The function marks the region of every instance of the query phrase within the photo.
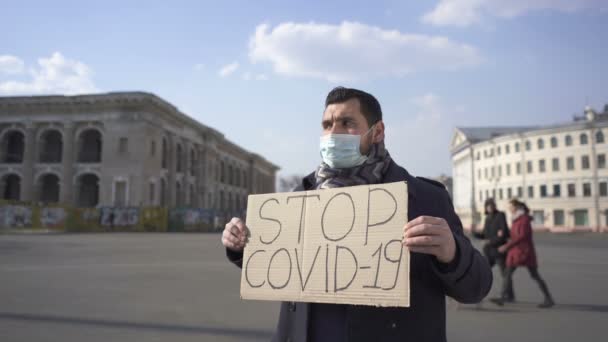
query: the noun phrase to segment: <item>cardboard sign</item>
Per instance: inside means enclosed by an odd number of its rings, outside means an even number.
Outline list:
[[[407,185],[404,181],[396,183],[369,185],[301,192],[252,195],[248,196],[247,221],[250,236],[244,254],[241,282],[241,298],[246,299],[353,304],[379,306],[409,307],[409,252],[402,245],[403,228],[407,221]]]

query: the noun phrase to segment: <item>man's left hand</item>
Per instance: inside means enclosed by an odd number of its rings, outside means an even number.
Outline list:
[[[427,216],[420,216],[415,219],[407,223],[404,227],[403,245],[409,248],[410,251],[420,253],[434,255],[438,261],[447,264],[454,260],[456,253],[456,245],[453,234],[448,224],[443,218]]]

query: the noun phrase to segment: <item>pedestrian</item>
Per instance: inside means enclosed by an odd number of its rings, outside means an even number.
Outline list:
[[[498,248],[498,252],[507,253],[506,266],[502,288],[501,297],[492,299],[492,301],[498,305],[502,306],[508,297],[509,292],[512,291],[512,278],[517,267],[526,266],[531,277],[536,281],[544,296],[544,301],[537,306],[540,308],[550,308],[555,304],[553,299],[545,282],[539,274],[531,224],[532,218],[529,214],[529,209],[526,204],[516,199],[510,200],[510,211],[512,215],[512,224],[510,240]]]
[[[288,302],[282,304],[276,332],[272,341],[344,342],[349,341],[428,341],[439,342],[446,341],[446,295],[464,303],[477,303],[485,297],[492,285],[492,273],[487,261],[471,244],[463,232],[462,225],[455,212],[448,193],[441,183],[411,175],[391,158],[384,144],[385,130],[380,104],[374,96],[361,90],[337,87],[328,94],[321,122],[320,154],[322,159],[316,171],[303,178],[297,191],[408,181],[408,221],[403,228],[403,247],[411,251],[410,268],[411,303],[409,308],[332,304]],[[247,228],[245,222],[239,218],[232,218],[225,226],[222,239],[229,260],[241,268],[244,248],[247,240]],[[412,144],[422,144],[422,141],[408,141]],[[289,141],[279,142],[289,147]],[[299,127],[295,121],[294,130]]]
[[[507,242],[510,235],[509,230],[504,212],[498,210],[494,198],[489,198],[484,202],[485,215],[485,219],[483,231],[479,232],[473,230],[474,237],[486,240],[486,241],[482,249],[491,267],[497,264],[499,268],[502,277],[504,278],[504,274],[506,266],[506,254],[498,251],[499,247]],[[512,286],[504,299],[507,302],[514,302],[515,298]]]

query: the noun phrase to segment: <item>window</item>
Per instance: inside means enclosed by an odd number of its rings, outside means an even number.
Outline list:
[[[532,161],[527,161],[527,173],[531,173],[533,172],[533,168]]]
[[[587,226],[589,225],[588,214],[588,210],[584,209],[580,209],[578,210],[574,210],[574,216],[575,226]]]
[[[485,197],[487,200],[490,196],[489,195],[489,191],[487,190],[485,190]]]
[[[114,206],[117,207],[122,207],[126,205],[127,187],[126,181],[115,181],[114,186],[115,186],[114,193]]]
[[[478,169],[478,178],[480,181],[481,177],[481,169]]]
[[[543,198],[547,197],[547,186],[545,185],[541,185],[540,188],[540,197]]]
[[[536,226],[544,226],[544,211],[542,210],[534,210],[533,212],[532,210],[533,221]]]
[[[156,147],[156,143],[153,139],[150,144],[150,156],[154,156],[155,155]]]
[[[551,137],[550,142],[550,144],[552,148],[556,148],[558,145],[558,141],[556,137]]]
[[[483,193],[480,189],[479,194],[479,201],[483,201]]]
[[[574,157],[567,157],[567,170],[572,171],[570,170],[574,170]]]
[[[559,158],[553,158],[552,161],[552,171],[559,171]]]
[[[590,197],[591,195],[591,183],[583,183],[583,196],[586,197]]]
[[[517,189],[517,197],[521,198],[523,195],[523,188],[520,186],[518,186]]]
[[[545,185],[541,185],[540,188],[540,197],[547,197],[547,186]]]
[[[495,200],[496,196],[496,189],[493,189],[492,192],[492,198],[494,198]]]
[[[597,157],[597,167],[602,169],[606,167],[606,158],[605,154],[598,154]]]
[[[476,156],[476,160],[480,160],[480,152],[477,152]]]
[[[587,155],[583,156],[582,155],[581,161],[581,165],[582,169],[589,169],[590,165],[589,156],[585,156]]]
[[[501,189],[503,188],[499,189],[499,196],[498,196],[501,201],[503,198],[503,189]]]
[[[581,146],[582,145],[584,145],[588,144],[588,139],[587,134],[583,133],[581,133],[579,137],[580,141]]]
[[[543,159],[539,160],[539,172],[544,173],[546,171],[545,166],[545,161],[546,160]]]
[[[511,199],[513,194],[512,193],[512,188],[508,188],[507,191],[507,198],[510,199]]]
[[[575,197],[576,195],[576,189],[575,184],[571,183],[567,185],[568,197]]]
[[[526,151],[530,151],[531,149],[531,142],[528,140],[526,140],[525,143],[525,149]]]
[[[606,182],[600,182],[599,185],[599,196],[603,197],[607,197],[608,195],[608,183]]]
[[[501,148],[499,145],[496,149],[496,151],[497,155],[501,155]]]
[[[543,141],[540,137],[537,141],[537,148],[540,150],[544,149],[544,139]]]
[[[520,145],[519,143],[515,143],[514,147],[515,151],[515,152],[519,152],[520,150]]]
[[[502,167],[500,164],[498,167],[498,174],[497,174],[499,178],[502,176]]]
[[[572,146],[572,137],[570,135],[566,135],[565,138],[565,145],[568,146]]]
[[[176,172],[180,173],[180,171],[181,173],[183,168],[182,161],[183,157],[182,153],[182,149],[181,145],[178,144],[176,150]]]
[[[532,186],[528,186],[527,193],[528,191],[528,198],[533,198],[534,196],[534,187]]]
[[[154,182],[150,182],[149,185],[149,201],[152,206],[155,202],[155,186]]]
[[[516,165],[516,174],[521,174],[521,162],[517,162]]]
[[[484,178],[487,179],[488,179],[488,168],[486,168],[488,167],[484,168]]]
[[[510,145],[506,144],[508,145],[505,145],[505,154],[509,154],[510,152]]]
[[[596,143],[604,143],[604,136],[602,131],[598,131],[596,134]]]
[[[119,153],[126,153],[128,148],[128,138],[124,137],[121,137],[119,140]]]
[[[557,209],[553,211],[553,214],[554,226],[563,226],[565,223],[564,215],[564,211],[560,209]]]
[[[561,188],[560,184],[554,184],[553,187],[553,197],[561,197]]]
[[[506,175],[509,176],[510,176],[511,172],[511,164],[506,164]]]
[[[491,177],[492,179],[495,175],[495,168],[493,165],[491,168]]]

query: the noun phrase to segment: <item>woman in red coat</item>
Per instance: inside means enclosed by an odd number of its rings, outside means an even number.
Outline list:
[[[538,305],[541,308],[548,308],[553,306],[554,302],[546,284],[538,272],[538,268],[536,254],[532,236],[531,218],[528,207],[522,202],[515,199],[510,201],[510,209],[513,219],[510,236],[510,240],[505,244],[499,247],[498,251],[502,253],[507,252],[505,275],[503,279],[502,296],[491,301],[499,305],[504,305],[506,295],[512,291],[512,277],[517,267],[523,266],[527,267],[530,275],[538,284],[544,296],[544,301]]]

